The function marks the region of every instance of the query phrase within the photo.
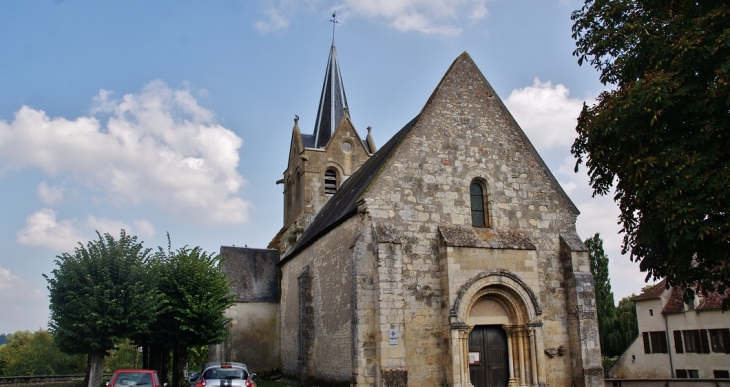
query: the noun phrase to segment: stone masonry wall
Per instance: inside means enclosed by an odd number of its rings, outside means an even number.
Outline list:
[[[276,250],[221,246],[220,255],[222,259],[221,270],[226,273],[228,279],[231,283],[231,292],[235,293],[235,304],[226,311],[226,316],[231,318],[229,339],[225,342],[211,347],[209,354],[209,361],[227,361],[244,362],[254,373],[280,367],[278,318],[279,314],[279,299],[278,270],[275,265],[278,261],[278,254]]]
[[[549,172],[494,92],[470,59],[459,58],[448,72],[422,112],[418,121],[365,196],[365,206],[374,221],[392,224],[403,240],[402,254],[405,319],[403,338],[406,344],[406,359],[409,385],[437,386],[443,382],[445,363],[443,345],[449,334],[443,331],[442,309],[450,307],[442,296],[437,240],[438,224],[471,225],[469,186],[473,178],[483,179],[487,188],[489,216],[491,227],[498,230],[518,230],[524,233],[535,246],[540,288],[539,299],[543,309],[543,343],[546,348],[569,344],[568,322],[564,272],[560,257],[560,233],[575,234],[576,210],[550,176]],[[549,359],[546,365],[549,385],[570,385],[574,376],[568,356]],[[598,336],[585,338],[591,343]]]
[[[296,144],[292,143],[290,151],[288,168],[284,175],[285,192],[284,199],[285,225],[290,226],[281,242],[281,248],[282,252],[292,245],[288,240],[288,236],[298,228],[303,229],[307,227],[314,216],[322,207],[331,195],[324,194],[324,173],[329,168],[334,168],[337,172],[338,186],[361,166],[370,157],[350,120],[347,116],[342,119],[326,147],[320,148],[295,149]],[[342,148],[345,142],[350,143],[350,150],[346,151]],[[302,176],[297,180],[298,175]]]
[[[352,334],[353,302],[353,270],[350,257],[350,249],[362,224],[360,218],[356,216],[341,224],[335,231],[326,235],[286,262],[282,267],[282,366],[285,373],[294,374],[298,371],[297,365],[299,342],[298,278],[306,266],[312,279],[312,297],[314,312],[314,328],[311,354],[306,365],[305,379],[311,379],[327,382],[349,382],[352,374],[353,356]]]

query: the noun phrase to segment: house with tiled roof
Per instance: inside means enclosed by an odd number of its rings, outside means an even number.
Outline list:
[[[678,288],[667,288],[666,281],[662,281],[633,298],[636,306],[639,335],[609,371],[609,377],[624,379],[649,378],[681,378],[726,379],[730,378],[730,313],[721,311],[722,298],[716,292],[705,296],[698,294],[692,302],[684,302],[682,289]]]

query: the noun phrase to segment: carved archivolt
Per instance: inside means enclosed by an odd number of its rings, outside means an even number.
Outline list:
[[[481,273],[471,279],[461,287],[450,311],[451,325],[464,325],[472,305],[481,298],[487,296],[501,303],[508,312],[511,324],[523,324],[536,321],[538,316],[542,313],[538,300],[533,291],[516,275],[510,272],[502,270],[496,270]]]

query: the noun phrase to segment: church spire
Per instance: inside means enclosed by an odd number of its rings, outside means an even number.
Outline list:
[[[340,120],[344,117],[346,108],[348,107],[343,83],[341,75],[333,35],[333,39],[328,61],[314,130],[315,144],[315,148],[322,148],[326,146]],[[334,17],[333,13],[333,23],[336,23]]]

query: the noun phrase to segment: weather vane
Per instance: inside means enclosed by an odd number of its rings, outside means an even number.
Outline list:
[[[333,23],[333,41],[334,43],[335,31],[335,25],[339,23],[340,22],[336,21],[336,11],[332,13],[332,19],[329,21]]]

